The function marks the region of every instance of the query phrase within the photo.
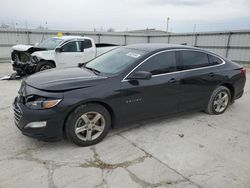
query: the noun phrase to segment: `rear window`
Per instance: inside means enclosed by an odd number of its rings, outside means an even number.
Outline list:
[[[222,60],[212,55],[209,55],[209,60],[211,65],[217,65],[222,63]]]
[[[84,49],[93,47],[92,46],[92,42],[90,41],[92,40],[86,39],[82,42],[83,48]]]
[[[194,51],[181,51],[182,65],[182,69],[185,70],[197,68],[209,66],[210,65],[209,61],[208,54],[202,52]]]

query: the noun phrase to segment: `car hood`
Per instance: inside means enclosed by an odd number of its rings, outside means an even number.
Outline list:
[[[37,89],[48,91],[58,92],[76,89],[83,88],[92,87],[96,85],[101,81],[107,78],[107,77],[100,76],[93,73],[93,72],[83,68],[77,67],[70,67],[72,68],[57,69],[45,70],[47,71],[40,72],[30,76],[25,80],[26,84]]]
[[[33,47],[34,46],[28,45],[14,45],[16,46],[12,46],[13,51],[14,50],[21,51],[26,51]]]
[[[42,48],[34,46],[29,45],[25,45],[19,44],[21,45],[16,45],[12,46],[12,49],[16,51],[18,51],[25,52],[25,51],[33,53],[35,51],[47,50],[44,48]]]

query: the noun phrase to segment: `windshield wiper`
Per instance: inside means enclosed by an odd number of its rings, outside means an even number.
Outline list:
[[[101,72],[100,71],[90,67],[84,66],[84,68],[90,70],[96,74],[97,75],[99,75]]]
[[[78,67],[84,67],[86,65],[86,61],[85,63],[78,63]]]

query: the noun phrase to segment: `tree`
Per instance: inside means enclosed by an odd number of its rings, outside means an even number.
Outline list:
[[[7,29],[11,28],[10,27],[9,25],[5,24],[1,24],[0,28]]]
[[[109,32],[115,32],[115,29],[114,28],[110,28],[106,31]]]

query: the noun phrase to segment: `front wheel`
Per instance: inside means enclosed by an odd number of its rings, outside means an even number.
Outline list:
[[[231,99],[231,93],[227,87],[223,86],[219,86],[219,87],[215,89],[210,98],[206,111],[209,114],[213,114],[218,115],[224,113],[228,106],[229,106]]]
[[[55,68],[55,65],[53,63],[45,61],[42,61],[38,62],[36,70],[36,72],[38,72],[50,69]]]
[[[75,109],[69,116],[69,117],[66,122],[66,134],[69,139],[76,144],[80,146],[87,146],[95,144],[101,141],[107,134],[108,133],[111,126],[111,118],[109,113],[106,109],[106,108],[98,104],[85,104],[87,105],[82,105]]]

